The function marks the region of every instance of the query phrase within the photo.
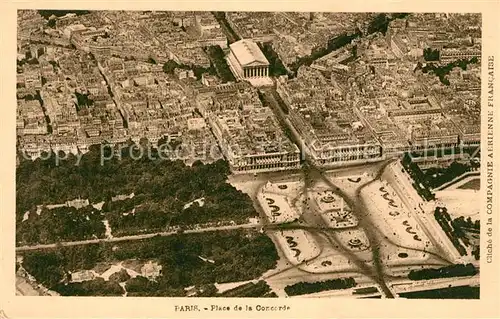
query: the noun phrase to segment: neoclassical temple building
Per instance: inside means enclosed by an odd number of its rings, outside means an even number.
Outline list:
[[[230,51],[227,57],[227,60],[230,67],[236,78],[241,79],[264,77],[268,77],[269,73],[269,63],[268,61],[256,43],[247,39],[243,39],[230,45]]]

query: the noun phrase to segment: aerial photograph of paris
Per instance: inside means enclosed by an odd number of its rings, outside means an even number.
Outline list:
[[[474,13],[141,11],[37,10],[17,10],[16,207],[15,251],[16,295],[30,296],[201,297],[478,299],[480,287],[480,222],[481,14]]]

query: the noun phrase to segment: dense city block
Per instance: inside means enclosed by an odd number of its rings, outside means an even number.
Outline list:
[[[443,298],[478,298],[480,269],[481,119],[481,13],[266,12],[63,10],[21,10],[17,11],[16,108],[16,292],[21,295],[192,297],[256,297]]]

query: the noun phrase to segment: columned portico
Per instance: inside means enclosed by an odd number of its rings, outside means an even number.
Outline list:
[[[243,67],[244,75],[245,78],[260,77],[267,77],[268,75],[268,67],[266,66],[257,66],[255,67]]]

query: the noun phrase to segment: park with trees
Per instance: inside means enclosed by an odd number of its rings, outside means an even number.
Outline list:
[[[23,253],[23,267],[43,285],[64,295],[121,295],[123,291],[116,282],[126,279],[126,288],[130,296],[184,296],[184,288],[191,286],[201,286],[222,283],[256,279],[268,270],[275,267],[278,257],[276,249],[270,238],[253,230],[232,230],[192,234],[178,234],[164,237],[158,236],[149,239],[111,243],[105,243],[62,247],[41,251],[28,251]],[[94,269],[100,263],[114,263],[130,259],[147,260],[157,260],[162,267],[161,275],[155,281],[139,276],[131,279],[119,273],[108,281],[98,278],[80,283],[68,283],[69,272]],[[270,290],[261,284],[228,294],[246,296],[267,294]],[[213,263],[204,260],[199,256],[213,261]]]
[[[161,159],[156,149],[150,149],[151,158],[145,155],[139,159],[133,159],[131,148],[134,144],[130,142],[119,151],[110,147],[102,147],[95,144],[80,160],[72,154],[43,154],[45,159],[39,158],[33,161],[21,158],[16,174],[16,202],[17,242],[21,245],[99,238],[104,236],[103,220],[108,220],[115,236],[128,235],[147,232],[165,231],[168,227],[221,222],[245,223],[249,218],[257,215],[250,197],[226,182],[230,171],[227,162],[222,159],[207,165],[197,161],[191,166],[186,166],[182,161],[176,160]],[[49,209],[42,207],[48,205],[63,204],[78,198],[89,200],[90,205],[79,209],[64,207]],[[185,203],[204,197],[204,206],[194,204],[185,208]],[[113,196],[133,194],[135,197],[119,201],[112,201]],[[91,205],[104,202],[101,211]],[[41,212],[37,214],[37,206],[42,206]],[[101,163],[101,156],[109,158]],[[28,218],[24,218],[29,211]]]

